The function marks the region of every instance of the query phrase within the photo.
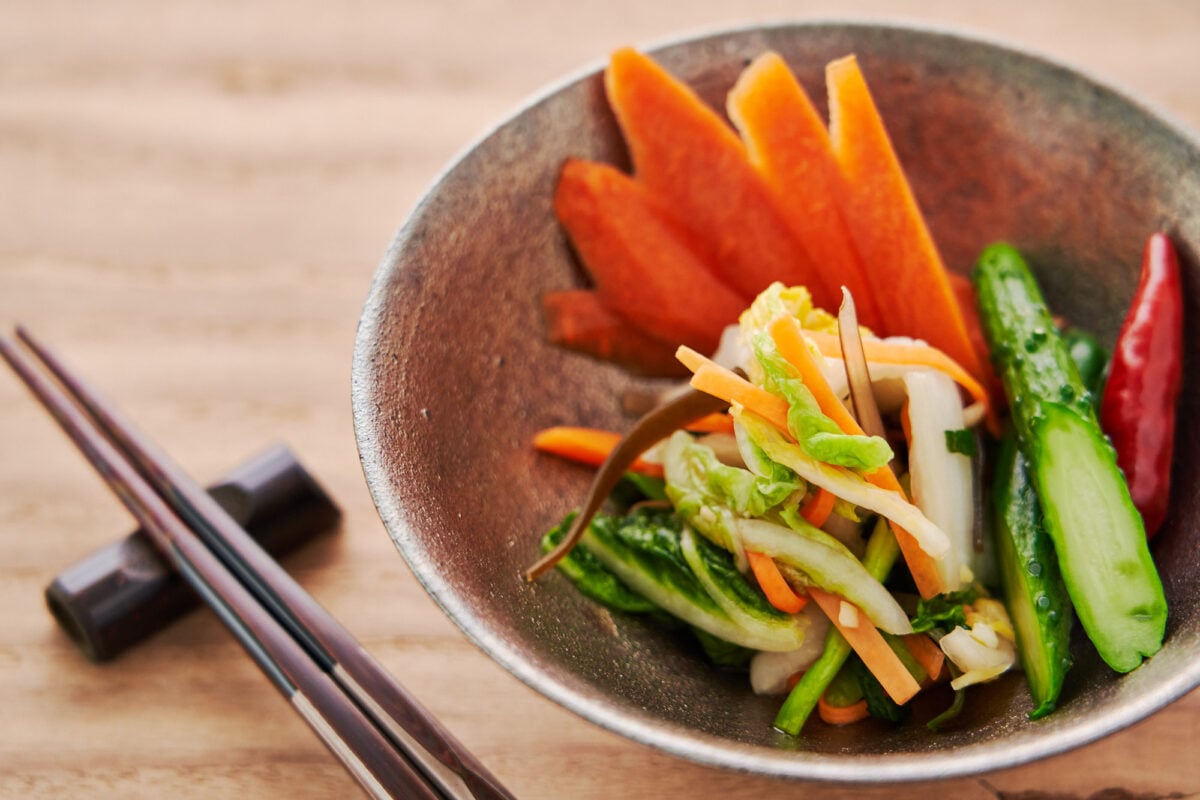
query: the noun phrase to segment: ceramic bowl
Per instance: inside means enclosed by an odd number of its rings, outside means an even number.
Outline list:
[[[775,776],[851,781],[915,780],[983,772],[1058,753],[1128,726],[1200,685],[1200,478],[1195,460],[1176,463],[1173,511],[1154,544],[1171,610],[1164,649],[1132,674],[1115,676],[1081,639],[1057,712],[1035,723],[1026,718],[1032,702],[1019,673],[972,691],[961,722],[938,734],[917,723],[896,726],[870,721],[846,728],[810,724],[797,740],[772,729],[780,699],[753,695],[744,674],[715,671],[680,637],[633,618],[604,612],[554,572],[530,586],[519,575],[536,557],[541,534],[582,500],[591,472],[532,451],[533,432],[557,424],[627,427],[620,398],[643,383],[622,370],[545,344],[538,305],[542,292],[581,285],[585,279],[551,210],[554,185],[563,160],[573,155],[628,166],[627,154],[604,95],[599,63],[536,98],[481,138],[443,173],[403,225],[379,268],[362,316],[353,369],[353,405],[363,466],[379,512],[398,549],[431,596],[476,644],[519,679],[579,715],[624,736],[700,762]],[[857,54],[944,258],[952,270],[967,271],[983,245],[1002,238],[1026,252],[1055,311],[1112,343],[1136,282],[1142,245],[1150,231],[1169,229],[1182,253],[1188,319],[1198,319],[1195,248],[1200,239],[1200,152],[1192,135],[1104,83],[1036,55],[957,34],[866,24],[762,26],[707,35],[656,48],[651,54],[718,109],[742,67],[765,49],[779,51],[817,99],[823,96],[823,65],[847,53]],[[1193,377],[1184,386],[1177,453],[1197,453],[1200,434]],[[1187,326],[1188,352],[1200,352],[1200,326]]]

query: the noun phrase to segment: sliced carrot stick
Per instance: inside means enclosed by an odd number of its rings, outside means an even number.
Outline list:
[[[765,554],[747,550],[746,553],[749,564],[761,589],[773,607],[786,613],[797,613],[802,610],[808,601],[807,597],[798,595],[786,581],[773,558]]]
[[[694,373],[703,365],[713,363],[712,360],[700,353],[695,351],[691,348],[684,346],[677,348],[676,357],[688,370]],[[737,374],[730,372],[730,374]]]
[[[687,344],[708,353],[715,350],[724,327],[736,321],[746,304],[745,299],[715,276],[714,266],[704,261],[690,246],[686,234],[645,187],[609,165],[571,159],[562,168],[555,196],[555,212],[596,284],[597,295],[611,311],[657,339]]]
[[[843,725],[852,724],[868,717],[869,713],[866,700],[862,699],[848,706],[835,706],[828,703],[823,694],[818,700],[817,710],[821,719],[828,724],[837,725]]]
[[[875,330],[883,321],[866,275],[866,270],[837,203],[830,200],[846,190],[839,187],[842,179],[825,124],[805,92],[779,54],[770,51],[760,56],[742,72],[726,101],[728,113],[746,145],[750,162],[766,181],[785,220],[811,256],[823,284],[835,289],[845,285],[853,294],[861,322]]]
[[[599,467],[621,440],[621,434],[609,431],[584,427],[558,426],[539,431],[533,438],[533,444],[536,449],[589,465]],[[630,466],[630,470],[654,477],[663,477],[662,465],[639,458]]]
[[[762,417],[780,430],[788,434],[787,415],[789,407],[787,401],[753,384],[730,370],[720,366],[690,348],[680,347],[677,351],[677,358],[694,373],[690,384],[696,389],[732,403],[737,403]]]
[[[749,163],[744,146],[729,125],[689,87],[646,56],[628,47],[614,52],[604,78],[608,98],[629,147],[637,179],[663,200],[692,233],[706,243],[708,257],[717,263],[721,275],[748,299],[757,295],[773,281],[808,286],[818,306],[830,309],[836,301],[835,288],[823,286],[811,259],[783,219],[765,182]]]
[[[999,434],[999,423],[994,406],[986,389],[976,378],[946,353],[932,346],[915,343],[898,342],[872,338],[863,338],[863,345],[866,358],[870,362],[908,365],[932,368],[945,373],[966,390],[972,399],[984,405],[990,431]],[[811,331],[804,334],[818,347],[822,355],[842,358],[840,339],[832,334]]]
[[[800,515],[808,522],[814,526],[819,528],[823,526],[832,512],[837,499],[835,495],[822,487],[813,486],[809,487],[814,490],[799,510]]]
[[[638,374],[660,377],[678,377],[689,373],[674,356],[677,343],[667,343],[648,335],[608,309],[593,290],[570,289],[546,292],[541,299],[547,342],[618,364]]]
[[[841,604],[845,602],[842,598],[816,587],[809,587],[809,594],[859,656],[887,693],[898,704],[903,705],[919,691],[920,687],[907,668],[880,633],[861,610],[855,607],[859,623],[852,627],[844,624],[841,618]]]
[[[769,331],[781,356],[796,368],[805,384],[813,394],[821,410],[833,419],[846,434],[861,435],[864,431],[830,387],[808,347],[804,337],[815,338],[813,332],[802,332],[795,318],[782,315],[770,324]],[[945,591],[946,587],[936,561],[929,556],[910,533],[900,526],[890,524],[915,583],[922,597],[928,598]],[[906,496],[891,469],[886,466],[864,475],[865,479],[875,485]],[[840,357],[840,343],[836,354]]]
[[[945,661],[945,654],[938,645],[926,633],[914,633],[903,636],[903,640],[909,652],[925,671],[932,683],[940,679]]]
[[[734,420],[730,414],[718,412],[708,415],[686,425],[686,430],[697,433],[732,433],[734,428]]]
[[[841,185],[845,188],[838,201],[865,263],[875,297],[887,300],[885,333],[918,337],[941,349],[979,380],[986,374],[985,365],[979,362],[941,259],[854,55],[828,63],[826,70],[832,148],[845,180]]]
[[[693,374],[691,385],[698,390],[740,405],[762,417],[785,433],[788,432],[787,415],[789,406],[786,401],[752,384],[734,373],[714,364],[704,364]]]

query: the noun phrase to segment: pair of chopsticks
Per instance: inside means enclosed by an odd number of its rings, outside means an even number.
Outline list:
[[[426,710],[375,661],[350,634],[309,595],[192,479],[22,328],[16,328],[16,340],[0,335],[0,353],[129,509],[157,547],[222,620],[269,679],[371,797],[431,800],[512,800],[512,795]]]

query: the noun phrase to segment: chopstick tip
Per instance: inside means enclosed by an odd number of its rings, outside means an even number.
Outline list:
[[[14,326],[14,333],[17,339],[32,347],[36,345],[36,341],[26,325],[18,321]]]

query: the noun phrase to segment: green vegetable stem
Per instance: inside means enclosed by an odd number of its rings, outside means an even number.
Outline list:
[[[1128,487],[1116,464],[1114,450],[1098,425],[1090,395],[1045,305],[1040,289],[1020,253],[1008,244],[995,244],[984,250],[975,269],[974,277],[985,331],[1008,398],[1019,449],[1028,460],[1043,510],[1044,522],[1058,557],[1066,587],[1083,629],[1105,662],[1117,672],[1129,672],[1161,647],[1167,611],[1162,585],[1148,550],[1141,518],[1132,502]]]
[[[851,647],[834,625],[828,630],[822,655],[805,671],[790,693],[778,712],[774,723],[776,728],[793,736],[797,735],[816,706],[820,697],[839,673],[852,651]],[[886,579],[899,555],[899,547],[886,519],[881,517],[877,520],[863,559],[863,565],[872,576],[881,581]]]
[[[1071,357],[1079,371],[1082,382],[1091,394],[1093,399],[1093,405],[1097,404],[1102,393],[1105,376],[1109,361],[1109,355],[1092,334],[1079,328],[1069,327],[1062,331],[1062,336]]]

